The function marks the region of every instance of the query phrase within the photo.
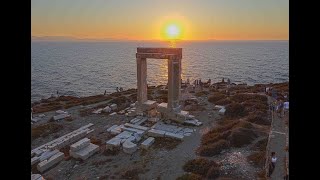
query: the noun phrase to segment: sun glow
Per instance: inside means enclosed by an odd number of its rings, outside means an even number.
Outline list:
[[[166,31],[166,36],[167,38],[172,40],[179,39],[179,37],[181,34],[181,32],[180,27],[179,27],[175,24],[171,24],[167,26]]]
[[[186,39],[187,34],[186,30],[190,31],[189,30],[189,27],[186,19],[185,18],[185,17],[178,15],[172,15],[164,17],[159,21],[159,23],[158,33],[160,28],[160,36],[162,40],[166,40],[173,41],[182,40]]]

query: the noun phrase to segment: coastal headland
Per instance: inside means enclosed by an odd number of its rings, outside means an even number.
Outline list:
[[[238,179],[262,179],[266,176],[265,164],[268,153],[269,134],[272,128],[273,115],[270,106],[275,99],[284,101],[288,101],[289,93],[289,82],[264,84],[258,84],[251,86],[244,84],[229,84],[225,82],[219,82],[212,84],[207,84],[195,87],[189,84],[183,83],[181,87],[181,93],[180,104],[182,109],[201,122],[201,126],[194,126],[178,123],[152,115],[153,111],[144,116],[147,120],[138,125],[149,129],[158,126],[174,126],[178,128],[191,130],[190,133],[185,133],[183,139],[166,137],[154,137],[154,143],[146,149],[141,147],[141,142],[148,138],[147,134],[142,135],[140,140],[135,142],[140,146],[132,153],[124,152],[124,148],[109,149],[107,143],[117,135],[110,132],[112,126],[129,125],[136,118],[142,118],[141,114],[134,114],[135,104],[137,100],[137,89],[131,89],[104,95],[103,94],[85,97],[61,96],[41,100],[32,104],[31,149],[34,149],[91,123],[93,131],[84,136],[93,144],[99,146],[99,150],[85,160],[74,158],[70,155],[70,145],[63,146],[58,150],[64,154],[64,159],[42,172],[38,171],[37,164],[32,165],[32,174],[40,174],[46,179],[135,179],[221,179],[225,178]],[[147,86],[148,99],[159,103],[167,102],[168,94],[166,85]],[[279,160],[278,166],[285,167],[286,163]],[[282,118],[288,126],[288,115]],[[274,92],[266,92],[266,88],[272,88]],[[121,126],[130,130],[130,128]]]

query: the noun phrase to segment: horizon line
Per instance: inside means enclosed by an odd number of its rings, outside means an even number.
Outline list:
[[[169,42],[173,40],[152,39],[130,39],[106,38],[80,38],[69,36],[32,36],[31,39],[31,41],[152,41]],[[289,39],[189,39],[183,40],[185,39],[179,39],[181,40],[176,40],[181,42],[198,41],[289,41]]]

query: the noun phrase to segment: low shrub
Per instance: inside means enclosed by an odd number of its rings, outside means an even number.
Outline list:
[[[230,143],[230,146],[235,147],[241,147],[245,145],[250,144],[257,136],[254,131],[249,129],[243,128],[236,128],[235,130],[234,128],[231,134],[228,138]]]
[[[208,171],[206,177],[208,179],[215,179],[219,177],[220,175],[220,167],[218,166],[212,166]]]
[[[249,122],[261,125],[270,125],[271,123],[271,122],[268,118],[268,114],[264,112],[258,111],[251,113],[247,116],[246,120]]]
[[[128,97],[130,100],[134,102],[137,101],[137,93],[134,93],[129,96]]]
[[[164,102],[167,103],[168,101],[168,95],[167,94],[163,94],[159,96],[158,96],[155,98],[153,99],[157,99],[157,102],[160,103]]]
[[[202,145],[206,145],[217,142],[217,141],[222,140],[220,139],[226,140],[226,139],[231,133],[231,131],[229,130],[221,133],[216,132],[210,133],[210,131],[206,134],[203,135],[201,139],[201,143]]]
[[[247,111],[246,111],[244,106],[238,103],[232,103],[227,106],[226,107],[225,116],[228,117],[234,117],[232,118],[239,117],[243,117],[247,115]]]
[[[189,174],[185,174],[177,178],[176,180],[202,180],[203,179],[202,176],[192,173],[187,173]]]
[[[55,100],[58,101],[71,101],[79,99],[78,97],[70,96],[60,96]]]
[[[109,102],[112,103],[117,104],[119,106],[122,104],[127,103],[125,102],[129,101],[127,97],[123,96],[119,96],[119,97],[113,99]]]
[[[248,156],[247,155],[247,160],[251,163],[252,163],[256,166],[260,168],[262,168],[264,165],[266,160],[265,156],[266,158],[266,151],[258,151],[260,152],[255,152]]]
[[[152,95],[148,94],[147,95],[147,99],[149,100],[153,100],[154,99]]]
[[[90,142],[93,144],[100,146],[102,142],[101,141],[101,140],[97,138],[94,136],[90,138]]]
[[[210,93],[206,91],[201,91],[196,93],[195,92],[195,96],[199,96],[197,97],[207,95]]]
[[[229,147],[229,145],[228,141],[224,140],[220,140],[216,142],[211,144],[205,145],[201,145],[197,150],[198,153],[202,156],[210,157],[218,154],[223,150]]]
[[[215,102],[216,105],[220,105],[225,106],[232,103],[232,101],[228,98],[223,98],[225,99],[221,99]]]
[[[90,115],[92,113],[93,109],[80,109],[79,111],[79,115],[82,117],[84,117]]]
[[[156,138],[155,139],[155,143],[153,144],[153,148],[157,148],[162,149],[162,148],[167,150],[171,150],[177,147],[181,142],[181,140],[169,138],[167,137],[158,137]]]
[[[208,159],[202,158],[199,158],[195,159],[187,161],[183,167],[183,169],[184,171],[193,173],[205,176],[210,168],[210,167],[214,166],[218,166],[216,162],[207,160]]]
[[[143,172],[143,170],[139,168],[132,168],[130,169],[129,169],[121,173],[121,177],[125,179],[136,179],[138,180],[139,178],[138,174]]]
[[[221,93],[215,92],[217,93],[215,93],[211,96],[208,98],[208,101],[212,103],[216,103],[218,101],[227,97],[227,96]]]
[[[235,94],[235,95],[231,97],[231,100],[239,103],[244,102],[248,100],[252,100],[253,99],[256,101],[261,101],[263,103],[267,102],[267,97],[263,95],[255,94],[250,94],[238,93],[240,94]]]
[[[265,151],[266,149],[268,138],[263,138],[265,139],[260,140],[253,145],[250,149],[252,150],[259,151]]]
[[[62,104],[61,104],[58,102],[51,102],[47,103],[39,104],[33,107],[33,113],[40,113],[56,110],[61,109],[63,107]]]
[[[55,133],[63,129],[63,126],[59,124],[48,122],[50,123],[41,124],[37,126],[31,128],[31,138],[32,140],[36,139],[40,137],[45,137],[53,133]]]
[[[161,94],[168,94],[168,90],[159,90],[158,93]]]
[[[226,131],[231,129],[232,128],[241,121],[237,120],[227,120],[229,121],[224,121],[224,124],[216,127],[216,128],[213,129],[208,132],[211,133],[209,132],[213,133],[216,132],[221,133],[226,132]]]

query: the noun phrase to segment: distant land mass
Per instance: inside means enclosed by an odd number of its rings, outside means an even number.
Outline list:
[[[32,36],[32,41],[86,41],[86,42],[90,41],[94,42],[113,41],[135,41],[137,40],[123,39],[105,38],[101,39],[87,38],[78,38],[70,36]]]

